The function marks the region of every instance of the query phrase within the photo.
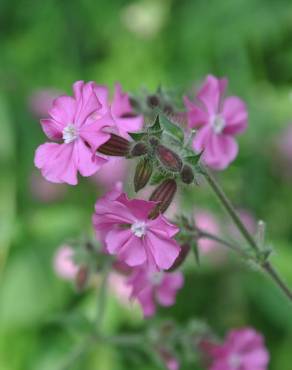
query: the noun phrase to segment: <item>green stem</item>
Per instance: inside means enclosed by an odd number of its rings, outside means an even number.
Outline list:
[[[261,251],[255,240],[244,225],[241,220],[233,206],[231,202],[227,197],[223,190],[215,179],[207,169],[201,165],[201,171],[204,176],[218,198],[222,205],[225,209],[242,235],[250,246],[250,247],[254,249],[257,255],[261,252]],[[266,261],[264,263],[260,263],[260,265],[266,272],[274,282],[292,303],[292,292],[274,268],[270,262]]]

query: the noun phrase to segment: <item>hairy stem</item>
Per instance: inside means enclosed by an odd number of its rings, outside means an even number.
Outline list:
[[[235,224],[242,235],[250,246],[255,251],[257,256],[261,251],[258,245],[253,237],[242,222],[231,202],[227,197],[223,190],[207,168],[201,166],[202,173],[209,184],[213,190],[219,200]],[[270,277],[274,282],[292,303],[292,292],[269,261],[264,262],[259,264],[262,268]]]

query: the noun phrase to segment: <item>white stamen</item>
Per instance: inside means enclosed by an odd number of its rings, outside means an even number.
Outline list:
[[[225,119],[220,115],[217,115],[213,117],[211,121],[211,124],[216,135],[217,134],[221,134],[226,125]]]
[[[63,133],[63,137],[64,143],[66,143],[67,144],[72,142],[78,138],[78,134],[76,128],[73,124],[68,124],[63,130],[62,135]]]
[[[140,238],[146,234],[146,223],[143,221],[137,221],[131,225],[131,230],[135,236],[139,237]]]
[[[236,355],[237,354],[232,354],[229,359],[229,362],[228,360],[230,367],[231,365],[231,368],[235,370],[239,368],[241,364],[241,360],[240,356]]]

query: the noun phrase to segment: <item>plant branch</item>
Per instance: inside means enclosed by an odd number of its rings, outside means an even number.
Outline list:
[[[262,251],[251,234],[249,232],[242,222],[231,202],[228,198],[223,190],[207,168],[201,165],[200,168],[202,173],[214,192],[221,203],[233,221],[236,226],[250,246],[256,252],[256,256],[255,260],[270,277],[292,303],[292,292],[269,261],[259,262],[258,258]]]

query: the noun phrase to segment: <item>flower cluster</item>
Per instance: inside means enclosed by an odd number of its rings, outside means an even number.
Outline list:
[[[143,116],[133,115],[128,95],[122,93],[120,85],[116,84],[114,97],[111,104],[108,98],[108,88],[92,82],[85,83],[81,80],[73,84],[74,97],[64,95],[55,99],[49,113],[50,118],[41,119],[41,126],[48,138],[56,142],[45,143],[38,148],[35,155],[35,166],[41,170],[44,177],[49,181],[57,183],[67,183],[71,185],[77,185],[77,172],[84,176],[91,176],[101,168],[108,161],[107,157],[96,153],[97,149],[110,138],[110,132],[116,132],[126,138],[129,132],[138,131],[143,125]]]
[[[244,132],[247,126],[247,111],[243,101],[234,96],[223,99],[228,80],[208,75],[193,102],[185,96],[184,100],[187,112],[176,112],[176,117],[187,117],[188,127],[173,121],[168,116],[175,111],[171,105],[159,112],[159,99],[151,99],[152,110],[146,120],[147,111],[143,111],[143,103],[136,112],[131,105],[129,95],[123,92],[120,85],[116,83],[113,98],[109,99],[108,87],[91,82],[77,81],[73,86],[73,96],[64,95],[56,98],[48,112],[49,117],[40,120],[43,131],[52,142],[40,145],[35,154],[35,164],[47,181],[77,185],[79,174],[86,177],[93,175],[106,164],[97,181],[111,187],[119,177],[123,177],[125,159],[139,157],[134,178],[134,189],[137,193],[148,184],[157,185],[148,200],[131,198],[123,191],[123,185],[119,183],[97,200],[92,220],[97,239],[102,247],[98,255],[110,262],[112,267],[120,265],[127,272],[120,281],[115,274],[110,280],[119,282],[123,288],[123,298],[136,299],[141,306],[145,317],[154,316],[157,304],[167,307],[173,305],[178,292],[185,282],[182,272],[178,271],[193,246],[204,253],[212,251],[221,239],[217,236],[220,231],[216,219],[205,210],[192,215],[193,228],[185,216],[180,217],[188,222],[175,224],[168,219],[165,214],[179,188],[196,183],[196,175],[203,172],[202,163],[215,170],[225,169],[237,156],[238,146],[234,136]],[[251,328],[231,332],[223,345],[203,340],[200,347],[207,355],[211,370],[265,370],[268,362],[268,354],[264,347],[262,337]],[[73,259],[73,250],[64,245],[58,252],[54,259],[56,273],[64,279],[75,279],[79,291],[85,286],[90,268],[86,265],[78,266]],[[179,362],[168,347],[163,344],[157,350],[160,357],[170,370],[179,369]],[[194,130],[191,146],[186,137],[192,136]],[[216,236],[212,239],[207,239],[211,232]]]

